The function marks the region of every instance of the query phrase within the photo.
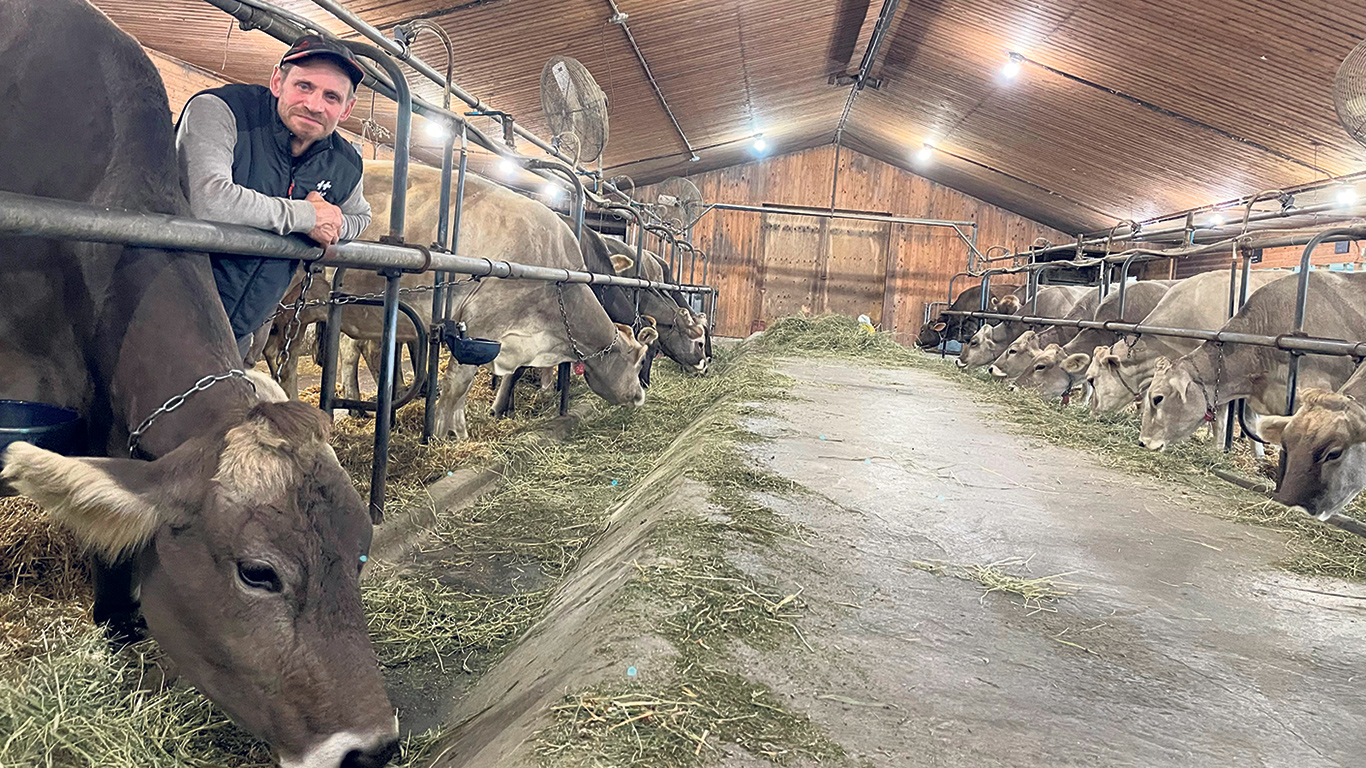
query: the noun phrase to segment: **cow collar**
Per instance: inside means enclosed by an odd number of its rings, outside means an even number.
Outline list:
[[[1192,369],[1197,377],[1196,382],[1207,405],[1204,417],[1205,422],[1213,422],[1215,418],[1215,411],[1218,401],[1218,393],[1224,368],[1221,354],[1216,358],[1215,367],[1215,378],[1212,392],[1208,388],[1196,362],[1196,358],[1193,353],[1190,357]]]
[[[142,435],[149,429],[160,416],[176,410],[182,406],[193,396],[210,388],[219,382],[238,377],[248,383],[255,394],[257,387],[244,370],[231,369],[221,374],[210,374],[201,378],[187,390],[170,398],[140,422],[130,434],[127,442],[130,457],[136,457],[139,453],[139,446]]]
[[[572,350],[578,362],[585,362],[611,353],[617,344],[620,334],[614,326],[611,340],[605,347],[587,355],[582,352],[573,333],[564,303],[562,282],[555,282],[556,292],[559,309]]]

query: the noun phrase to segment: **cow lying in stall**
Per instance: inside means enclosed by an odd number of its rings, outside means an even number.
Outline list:
[[[284,766],[384,765],[397,751],[397,726],[367,634],[358,581],[372,536],[365,505],[327,443],[327,415],[298,402],[281,402],[282,393],[266,379],[225,378],[152,422],[139,444],[147,461],[128,459],[130,432],[160,405],[207,375],[225,375],[241,362],[205,256],[156,249],[3,237],[0,242],[0,321],[0,397],[50,402],[82,413],[88,452],[106,458],[71,458],[17,442],[3,454],[3,482],[38,501],[56,523],[72,530],[96,556],[95,616],[120,642],[134,639],[144,624],[184,677],[245,729],[270,743]],[[0,98],[0,189],[129,210],[188,215],[179,180],[165,90],[157,71],[138,44],[82,0],[7,0],[0,5],[0,68],[7,76]]]

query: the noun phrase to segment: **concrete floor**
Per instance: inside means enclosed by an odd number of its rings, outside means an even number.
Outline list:
[[[1167,484],[1112,471],[1090,456],[1011,434],[953,384],[930,373],[793,363],[785,371],[799,380],[796,401],[776,404],[778,416],[752,425],[775,440],[751,448],[760,462],[825,497],[782,504],[781,510],[813,530],[812,548],[794,547],[793,558],[755,552],[751,566],[784,583],[802,585],[811,611],[803,626],[815,652],[749,653],[754,675],[773,685],[859,757],[879,766],[1366,766],[1366,624],[1366,599],[1318,594],[1309,590],[1366,596],[1363,585],[1293,576],[1273,568],[1285,550],[1278,534],[1200,513],[1212,500]],[[1032,611],[1011,595],[984,595],[977,582],[919,570],[911,561],[988,564],[1010,557],[1028,558],[1028,571],[1037,577],[1067,572],[1071,593],[1046,611]]]

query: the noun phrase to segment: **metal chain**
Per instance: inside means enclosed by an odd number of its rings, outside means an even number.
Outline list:
[[[256,390],[255,383],[250,380],[245,371],[238,369],[231,369],[224,373],[207,375],[201,378],[189,389],[170,398],[142,421],[130,434],[128,440],[129,456],[135,455],[141,437],[160,416],[177,410],[193,395],[208,389],[218,382],[233,378],[242,378]]]
[[[612,339],[607,346],[589,355],[585,355],[580,348],[573,334],[564,304],[563,293],[563,283],[555,283],[559,309],[571,347],[578,362],[585,362],[609,354],[616,346],[620,334],[614,326]]]
[[[383,291],[365,294],[345,294],[336,298],[318,299],[305,302],[301,305],[297,303],[293,304],[278,303],[277,310],[266,322],[272,322],[285,312],[297,308],[306,308],[318,306],[337,305],[347,305],[369,300],[382,300],[385,295]],[[479,281],[482,276],[475,275],[463,279],[446,281],[436,284],[400,289],[400,295],[409,294],[416,294],[434,291],[437,287],[446,288]]]
[[[301,315],[307,299],[308,292],[311,287],[315,274],[308,264],[304,264],[304,275],[299,296],[293,306],[294,314],[286,324],[284,332],[284,339],[274,378],[279,383],[289,359],[291,344],[302,328]]]

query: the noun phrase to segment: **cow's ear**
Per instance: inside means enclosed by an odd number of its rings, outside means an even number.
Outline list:
[[[1067,357],[1062,361],[1061,366],[1064,371],[1070,374],[1076,374],[1084,372],[1091,362],[1091,355],[1084,353],[1075,353]]]
[[[657,327],[657,323],[656,319],[652,316],[648,315],[641,315],[641,319],[647,326],[652,327]]]
[[[137,549],[151,539],[161,524],[160,516],[149,494],[134,489],[147,486],[146,479],[151,463],[126,459],[66,457],[23,442],[10,445],[3,455],[4,470],[0,477],[16,490],[40,504],[55,522],[73,532],[83,545],[112,561],[125,552]]]
[[[1262,438],[1270,443],[1277,444],[1281,443],[1284,430],[1290,422],[1292,417],[1272,415],[1270,416],[1263,416],[1259,418],[1256,428]]]
[[[937,322],[931,326],[932,330],[936,332],[943,332],[947,327],[946,323],[942,322]]]
[[[288,396],[279,384],[267,373],[253,369],[245,372],[247,379],[254,387],[258,400],[262,402],[284,402],[288,400]]]
[[[658,339],[659,335],[657,328],[651,326],[643,328],[637,336],[636,340],[641,344],[647,347]]]
[[[611,255],[610,260],[613,268],[616,274],[621,275],[633,267],[635,263],[633,259],[627,256],[621,255]]]
[[[1035,344],[1038,335],[1036,331],[1032,330],[1028,330],[1019,336],[1019,340],[1027,347]]]
[[[1021,307],[1020,299],[1016,296],[1012,294],[1001,298],[997,304],[998,312],[1005,314],[1018,314]]]

